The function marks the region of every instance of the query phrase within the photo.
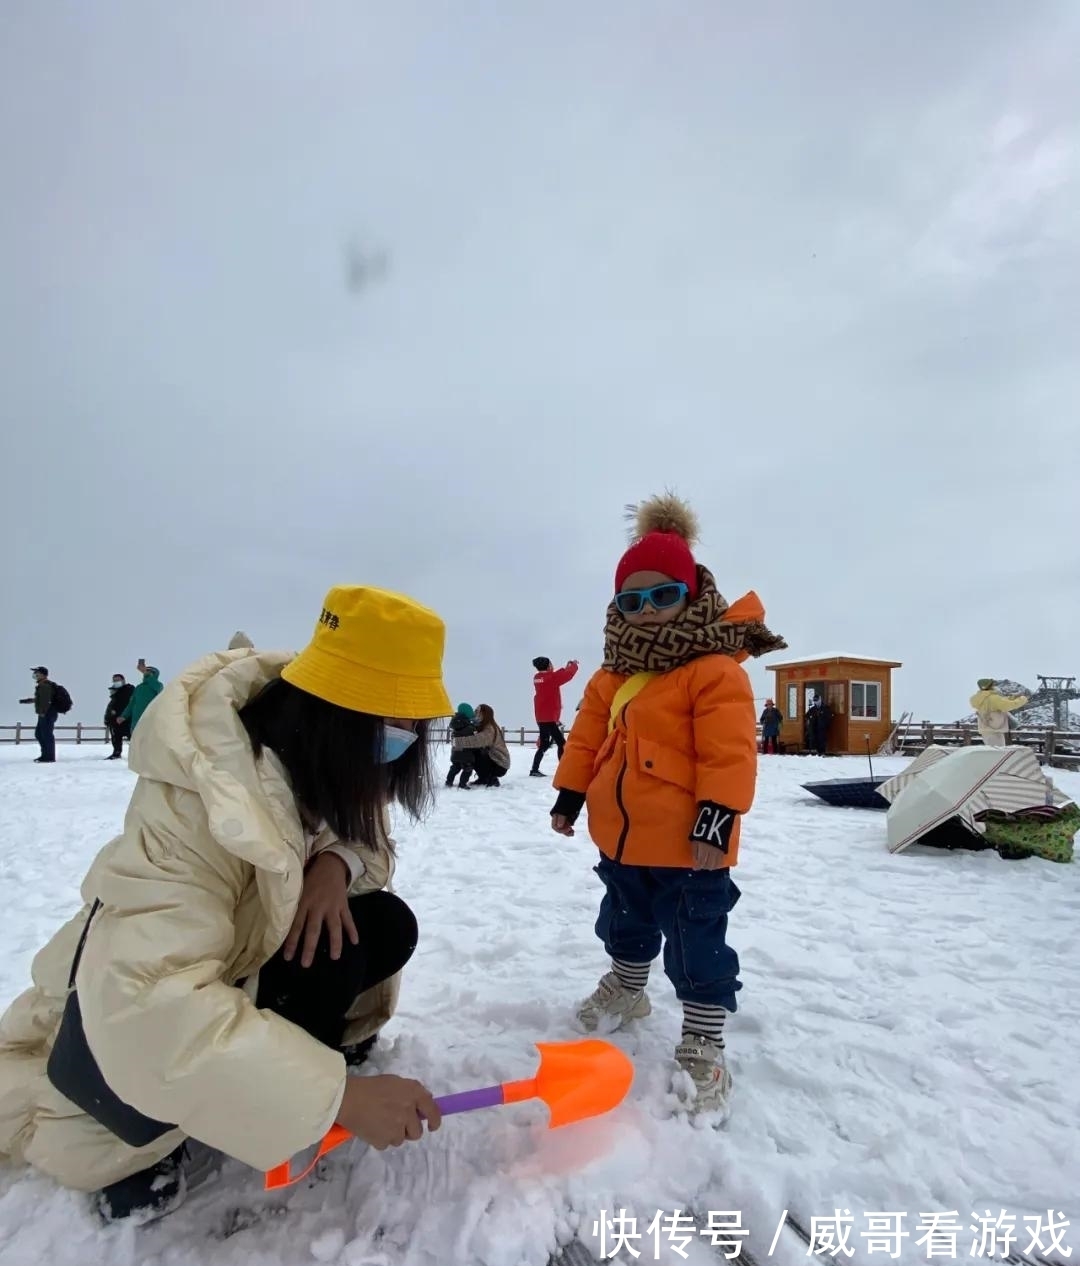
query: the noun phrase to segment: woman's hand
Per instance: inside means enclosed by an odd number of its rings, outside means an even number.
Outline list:
[[[284,959],[291,962],[303,935],[301,967],[311,966],[320,936],[325,925],[329,937],[330,957],[335,961],[340,958],[343,946],[343,929],[353,945],[358,945],[359,937],[348,903],[349,872],[343,858],[328,852],[316,856],[305,872],[301,897],[295,918],[284,945]]]
[[[726,854],[719,848],[714,845],[695,840],[692,845],[694,860],[693,869],[698,870],[712,870],[722,868],[726,861]]]
[[[575,833],[573,827],[569,818],[564,815],[554,813],[551,817],[551,822],[552,828],[555,832],[565,836],[572,837]]]
[[[429,1091],[419,1082],[393,1075],[349,1077],[336,1122],[351,1133],[377,1150],[399,1146],[407,1140],[417,1141],[422,1137],[425,1119],[430,1132],[437,1130],[441,1123],[441,1114]]]

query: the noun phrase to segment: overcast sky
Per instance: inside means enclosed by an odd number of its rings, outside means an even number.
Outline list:
[[[705,531],[699,553],[730,600],[755,587],[792,651],[846,650],[903,661],[895,704],[925,718],[954,719],[982,676],[1080,672],[1080,4],[1026,2],[743,4],[641,0],[335,3],[6,0],[0,13],[0,472],[5,543],[0,558],[0,724],[28,718],[29,667],[44,661],[77,700],[72,719],[99,722],[110,676],[144,655],[169,677],[243,627],[261,647],[300,647],[332,583],[365,582],[401,590],[438,609],[448,623],[447,683],[454,698],[491,702],[506,725],[531,722],[532,656],[599,664],[603,615],[624,538],[623,505],[670,485],[696,505]],[[384,276],[350,290],[344,258],[348,243],[388,260]],[[773,677],[753,668],[759,695]]]

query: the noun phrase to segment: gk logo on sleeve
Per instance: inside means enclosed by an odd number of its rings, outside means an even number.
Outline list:
[[[731,835],[737,815],[727,807],[710,802],[702,802],[699,807],[699,812],[691,836],[691,841],[707,843],[725,852],[728,850]]]

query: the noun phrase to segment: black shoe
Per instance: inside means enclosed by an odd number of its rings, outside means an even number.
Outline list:
[[[377,1040],[378,1034],[375,1034],[359,1043],[343,1048],[343,1054],[347,1067],[354,1068],[362,1066],[366,1061]]]
[[[542,778],[546,776],[541,772],[542,771],[537,770],[530,770],[530,777]]]
[[[56,763],[54,758],[48,758],[40,757],[35,759],[34,763]]]
[[[187,1184],[184,1168],[186,1146],[182,1144],[157,1164],[101,1189],[91,1196],[92,1207],[102,1222],[108,1224],[130,1219],[137,1225],[142,1225],[166,1216],[182,1204],[187,1194]]]

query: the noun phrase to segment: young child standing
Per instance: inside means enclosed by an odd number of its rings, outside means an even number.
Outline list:
[[[695,1085],[694,1111],[724,1109],[732,1082],[724,1060],[724,1021],[736,1008],[739,958],[726,939],[728,915],[741,894],[730,875],[738,856],[740,817],[750,809],[756,785],[757,749],[754,695],[741,661],[787,646],[764,626],[761,601],[751,592],[729,608],[709,571],[694,560],[697,520],[687,504],[668,494],[636,509],[634,541],[619,563],[606,621],[604,664],[589,683],[556,775],[558,797],[551,813],[553,830],[570,836],[581,809],[587,805],[589,832],[602,854],[596,870],[606,887],[595,929],[613,963],[593,994],[580,1005],[577,1016],[588,1031],[610,1032],[651,1012],[646,986],[652,962],[664,947],[664,968],[683,1006],[682,1036],[674,1056]]]
[[[448,729],[452,745],[451,764],[445,782],[446,787],[452,787],[459,774],[461,775],[460,785],[464,790],[469,784],[469,779],[474,767],[474,756],[472,752],[458,747],[456,741],[475,734],[478,728],[475,719],[475,712],[471,704],[460,703],[454,715],[450,719]]]

